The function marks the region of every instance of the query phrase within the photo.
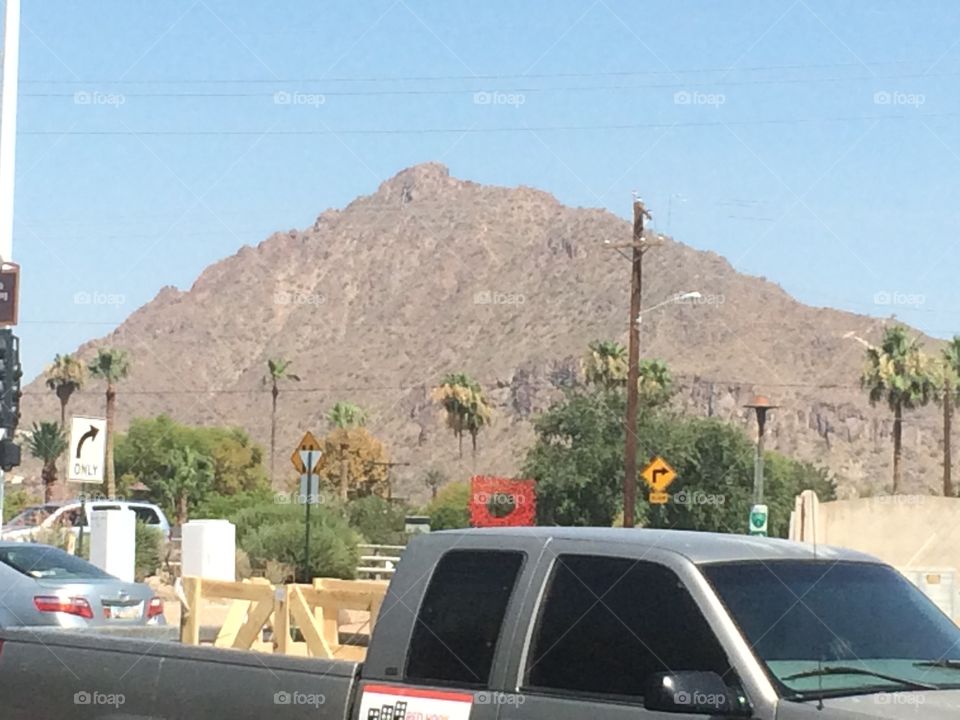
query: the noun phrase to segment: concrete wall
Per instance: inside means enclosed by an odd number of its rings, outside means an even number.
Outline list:
[[[813,493],[808,491],[798,498],[791,520],[791,539],[843,547],[868,553],[899,569],[921,587],[946,610],[948,601],[955,619],[960,615],[960,597],[946,573],[954,573],[955,580],[960,584],[960,499],[934,496],[914,496],[904,495],[864,498],[819,503]],[[938,570],[946,574],[941,578],[937,575]]]

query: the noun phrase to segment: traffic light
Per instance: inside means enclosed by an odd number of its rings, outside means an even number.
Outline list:
[[[21,382],[22,372],[19,354],[19,340],[9,328],[2,328],[0,332],[0,429],[4,430],[6,438],[11,439],[19,423],[20,415]]]
[[[0,441],[0,469],[7,472],[20,465],[21,459],[21,447],[9,439],[5,438]]]

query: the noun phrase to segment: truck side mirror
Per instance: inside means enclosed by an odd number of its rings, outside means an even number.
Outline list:
[[[646,709],[655,711],[720,716],[751,716],[751,711],[745,698],[737,691],[728,687],[720,675],[714,672],[686,671],[679,671],[670,673],[658,673],[649,677],[644,687],[644,704]]]

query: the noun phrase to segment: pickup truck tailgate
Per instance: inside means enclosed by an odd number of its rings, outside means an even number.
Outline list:
[[[0,631],[0,702],[2,720],[33,720],[64,717],[79,720],[125,717],[146,720],[175,720],[198,719],[261,720],[270,716],[284,720],[346,720],[360,665],[355,662],[298,658],[145,640],[109,638],[77,634],[61,630],[8,629]]]

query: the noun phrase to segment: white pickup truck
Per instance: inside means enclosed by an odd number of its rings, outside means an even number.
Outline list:
[[[215,720],[300,720],[665,720],[669,718],[751,718],[762,720],[960,719],[960,630],[929,599],[894,570],[870,557],[847,551],[744,536],[653,530],[531,528],[444,532],[417,537],[407,549],[392,580],[364,663],[315,660],[27,629],[0,631],[0,719],[5,720]]]

